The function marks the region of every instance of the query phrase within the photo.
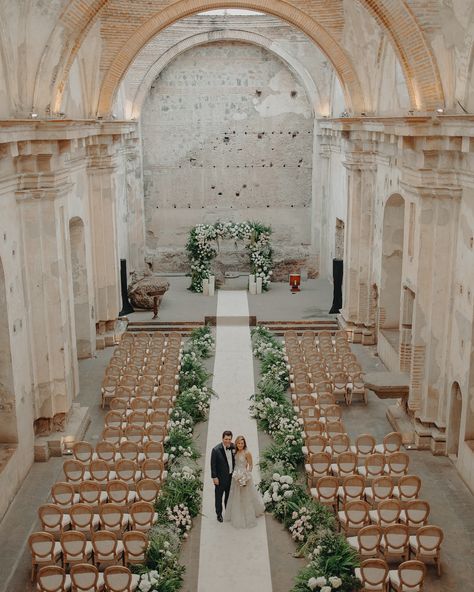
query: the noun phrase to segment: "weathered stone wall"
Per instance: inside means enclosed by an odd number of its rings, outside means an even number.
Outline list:
[[[141,122],[143,143],[145,208],[147,258],[152,261],[154,269],[170,271],[187,269],[183,250],[190,228],[197,223],[221,220],[260,220],[271,225],[277,260],[306,258],[311,240],[311,220],[309,215],[311,202],[313,123],[312,112],[303,88],[284,64],[264,49],[249,44],[221,42],[197,47],[181,55],[162,72],[152,88],[144,107]]]

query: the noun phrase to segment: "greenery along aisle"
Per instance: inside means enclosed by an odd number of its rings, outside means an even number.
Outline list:
[[[213,391],[206,386],[210,376],[205,369],[202,361],[210,356],[213,350],[214,342],[209,327],[201,327],[192,332],[183,352],[179,374],[179,390],[170,419],[165,449],[168,454],[168,477],[164,482],[155,504],[158,520],[153,529],[149,531],[149,545],[147,551],[145,564],[132,568],[141,575],[138,589],[142,592],[175,592],[181,588],[185,568],[179,562],[179,554],[182,540],[187,538],[192,525],[192,519],[200,513],[203,484],[200,471],[195,462],[199,455],[193,443],[193,428],[196,423],[206,419]]]
[[[271,279],[272,271],[272,251],[270,243],[271,228],[261,223],[248,221],[243,223],[230,222],[226,223],[218,222],[214,224],[199,224],[191,229],[186,246],[191,269],[191,284],[189,289],[195,292],[203,292],[203,280],[213,274],[211,270],[213,260],[217,255],[219,247],[219,239],[245,240],[245,247],[249,255],[251,273],[257,277],[261,277],[263,290],[267,291]]]
[[[311,591],[330,592],[335,589],[341,592],[352,592],[360,588],[360,582],[355,578],[354,570],[358,563],[357,555],[352,551],[343,535],[337,533],[335,517],[327,508],[312,499],[306,488],[298,479],[298,469],[303,463],[301,426],[291,403],[286,394],[289,383],[289,375],[284,356],[283,346],[270,331],[263,327],[257,327],[252,332],[253,352],[260,362],[261,374],[257,392],[252,398],[251,413],[258,423],[259,428],[271,435],[275,441],[262,454],[260,465],[262,472],[260,487],[267,510],[289,530],[298,547],[298,554],[308,559],[309,564],[298,573],[292,592],[306,592]]]

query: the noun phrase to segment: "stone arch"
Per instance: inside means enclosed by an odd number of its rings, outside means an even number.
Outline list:
[[[0,444],[7,443],[17,443],[18,439],[14,387],[13,371],[8,314],[7,292],[3,265],[0,258]]]
[[[74,302],[74,310],[77,356],[79,359],[91,357],[93,353],[90,330],[90,306],[88,285],[87,268],[84,223],[80,217],[72,217],[69,222],[69,230],[71,261],[71,268]]]
[[[432,51],[412,12],[402,0],[359,0],[389,36],[402,66],[409,91],[412,107],[416,109],[432,110],[444,105],[444,95],[438,67]],[[51,93],[52,111],[59,111],[70,68],[88,32],[110,0],[94,0],[85,8],[81,0],[73,0],[63,12],[57,26],[51,35],[41,61],[36,80],[35,97],[39,97],[38,86],[47,79]],[[165,27],[186,16],[209,9],[232,7],[261,11],[263,5],[255,0],[179,0],[170,4],[160,12],[149,16],[119,52],[106,72],[98,110],[99,114],[107,114],[110,110],[117,87],[134,57],[149,38]],[[320,23],[325,21],[324,6],[313,5],[311,16],[282,0],[270,0],[264,7],[266,12],[284,19],[308,34],[332,61],[347,96],[348,104],[356,111],[364,110],[362,89],[348,57],[335,38]],[[51,71],[54,56],[58,49],[58,43],[64,46],[59,65]],[[66,44],[61,40],[68,39]]]
[[[209,31],[191,36],[173,46],[158,58],[148,69],[141,83],[136,92],[131,108],[130,117],[139,117],[143,103],[151,85],[162,70],[177,57],[189,49],[208,43],[222,41],[241,41],[250,43],[261,47],[274,54],[284,62],[300,81],[305,89],[314,112],[316,103],[320,103],[320,94],[311,76],[303,66],[293,57],[281,47],[279,47],[271,40],[262,35],[246,31],[228,30]]]
[[[458,382],[454,381],[451,388],[449,407],[449,415],[447,437],[447,453],[458,458],[461,435],[461,422],[463,402],[462,399],[462,393]]]
[[[398,194],[391,195],[385,205],[383,222],[382,245],[381,278],[379,305],[379,328],[399,331],[400,321],[402,269],[403,259],[404,235],[405,202],[402,196]]]

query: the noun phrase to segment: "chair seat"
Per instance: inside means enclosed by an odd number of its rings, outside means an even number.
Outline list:
[[[382,584],[378,585],[373,585],[367,582],[364,582],[364,590],[366,591],[381,592],[385,592],[386,587]],[[362,583],[362,577],[360,568],[355,568],[355,575]]]
[[[52,533],[56,533],[60,531],[61,529],[64,530],[68,530],[71,526],[71,519],[69,515],[64,513],[61,519],[61,527],[49,527],[45,524],[44,526],[43,524],[43,529],[45,532]]]
[[[409,537],[409,545],[412,551],[416,553],[419,551],[419,548],[417,540],[415,535]],[[437,556],[437,554],[436,550],[431,551],[423,549],[422,554],[425,557],[433,557],[433,558]]]
[[[402,588],[398,572],[398,570],[389,570],[389,580],[391,585],[397,590],[403,590],[403,592],[420,592],[422,589],[420,585],[412,586],[407,586],[405,583]]]
[[[60,542],[55,542],[54,545],[54,559],[56,560],[60,558],[62,554],[62,548]],[[34,562],[39,565],[43,564],[43,563],[48,565],[51,564],[51,560],[49,556],[47,557],[35,556]]]

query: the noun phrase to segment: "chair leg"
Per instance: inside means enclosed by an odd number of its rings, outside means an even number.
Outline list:
[[[33,582],[35,578],[36,564],[34,563],[32,563],[31,578],[31,582]]]
[[[437,570],[438,576],[441,576],[442,571],[441,568],[441,564],[440,557],[436,557],[435,560],[437,566]]]

